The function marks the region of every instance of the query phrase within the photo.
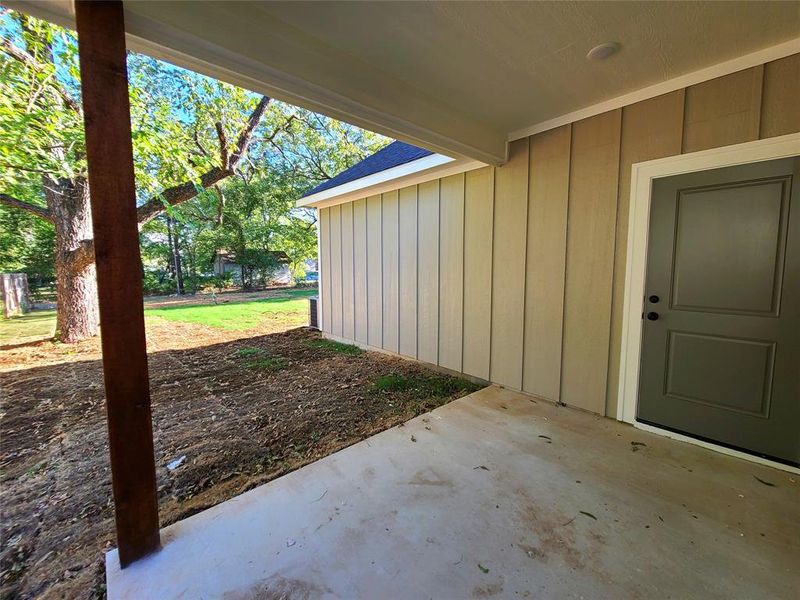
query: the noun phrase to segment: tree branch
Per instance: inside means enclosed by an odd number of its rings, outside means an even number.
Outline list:
[[[298,120],[296,115],[290,115],[284,122],[284,123],[276,128],[270,135],[263,138],[262,142],[266,142],[274,145],[274,139],[280,132],[285,131],[289,131],[291,125],[294,120]]]
[[[207,188],[230,176],[233,172],[215,167],[202,175],[198,185],[193,181],[188,181],[166,189],[159,195],[149,200],[137,209],[138,224],[143,225],[162,213],[167,206],[174,206],[194,198],[198,193],[198,187]]]
[[[58,174],[54,171],[48,170],[31,167],[27,167],[23,166],[0,161],[0,166],[10,169],[15,170],[53,175]]]
[[[208,157],[210,155],[200,141],[196,124],[193,133],[193,138],[196,145],[200,151],[201,154]]]
[[[167,206],[174,206],[194,198],[198,192],[198,187],[207,188],[232,175],[236,166],[246,152],[251,141],[253,132],[260,122],[270,101],[269,97],[264,96],[251,114],[245,127],[239,137],[236,150],[228,159],[226,168],[215,167],[201,175],[199,183],[192,181],[187,181],[164,190],[160,195],[150,199],[137,209],[137,215],[139,226],[143,225],[164,211]]]
[[[43,73],[47,70],[47,66],[39,62],[30,54],[24,50],[16,46],[7,39],[2,39],[0,42],[0,47],[7,55],[39,73]],[[60,86],[53,83],[48,86],[55,90],[69,108],[78,114],[82,114],[81,105]]]
[[[219,141],[221,163],[223,169],[229,169],[229,161],[228,144],[225,132],[221,121],[215,122],[215,127]]]
[[[53,222],[53,218],[49,210],[43,207],[40,207],[18,199],[3,193],[0,193],[0,204],[3,204],[7,206],[24,210],[41,218],[50,222]]]
[[[239,137],[235,151],[230,157],[229,164],[229,169],[233,170],[247,150],[251,140],[253,132],[260,122],[267,108],[270,101],[270,97],[263,96],[249,118],[247,124],[241,133]]]

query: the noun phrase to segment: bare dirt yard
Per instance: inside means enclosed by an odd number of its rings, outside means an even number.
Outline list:
[[[211,302],[213,326],[205,324],[194,309],[188,313],[147,312],[148,345],[160,513],[162,527],[223,501],[364,438],[474,390],[478,387],[464,380],[438,374],[412,362],[322,340],[319,333],[298,325],[302,320],[296,312],[258,308],[258,324],[244,329],[220,325],[219,305]],[[92,339],[73,346],[46,341],[6,344],[0,355],[0,598],[104,598],[104,552],[114,545],[113,513],[99,339]],[[166,466],[176,461],[181,465],[171,470]]]

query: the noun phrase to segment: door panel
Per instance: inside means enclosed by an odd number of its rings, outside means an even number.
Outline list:
[[[800,160],[793,158],[701,172],[656,180],[653,186],[639,396],[636,419],[793,464],[800,463],[800,202]]]
[[[774,343],[762,341],[720,337],[690,333],[670,331],[668,338],[667,361],[664,395],[719,408],[742,412],[752,415],[767,417],[772,384],[772,377],[774,366]]]
[[[769,314],[775,313],[779,279],[775,276],[781,272],[783,231],[785,227],[784,199],[791,179],[787,177],[742,185],[737,184],[681,191],[678,196],[676,214],[676,235],[672,297],[672,309],[680,309]]]

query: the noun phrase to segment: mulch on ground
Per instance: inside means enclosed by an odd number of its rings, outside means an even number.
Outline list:
[[[377,353],[349,354],[321,342],[318,333],[306,328],[281,331],[278,322],[266,322],[258,332],[231,332],[148,317],[148,342],[159,501],[162,527],[235,496],[247,490],[476,389],[474,385],[430,371],[415,363]],[[0,355],[0,502],[2,522],[0,537],[0,598],[101,598],[105,596],[103,553],[114,545],[113,512],[99,343],[96,339],[70,346],[45,342],[8,349]],[[172,461],[183,462],[173,470],[166,468]]]

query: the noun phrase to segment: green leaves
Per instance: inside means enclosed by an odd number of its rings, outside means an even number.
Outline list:
[[[128,54],[128,69],[132,135],[138,200],[141,204],[178,184],[190,181],[198,193],[196,198],[167,210],[174,220],[182,254],[186,254],[193,273],[209,273],[217,250],[227,250],[256,269],[267,270],[271,251],[285,251],[290,257],[292,271],[302,275],[305,259],[317,257],[316,211],[296,208],[294,203],[308,190],[388,143],[386,138],[312,112],[272,100],[254,134],[247,155],[237,166],[235,175],[220,183],[225,204],[215,190],[204,190],[200,178],[211,169],[225,167],[223,157],[237,153],[240,134],[261,96],[134,52]],[[77,41],[72,31],[10,11],[0,17],[0,191],[43,207],[47,180],[85,176],[86,168]],[[7,229],[0,240],[0,269],[32,260],[25,250],[31,246],[31,234],[43,245],[52,244],[52,227],[31,228],[35,217],[25,216],[20,228]],[[165,270],[170,255],[164,223],[155,218],[142,229],[142,251],[146,266]],[[8,220],[13,209],[3,209],[0,220]]]

